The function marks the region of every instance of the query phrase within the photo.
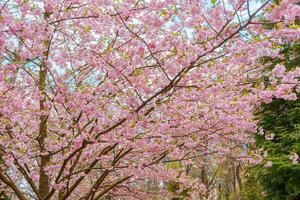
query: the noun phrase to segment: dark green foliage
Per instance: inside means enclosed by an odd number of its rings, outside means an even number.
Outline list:
[[[300,200],[300,164],[293,164],[289,157],[295,153],[300,155],[300,96],[298,93],[298,100],[294,101],[288,101],[281,99],[275,99],[269,104],[263,104],[257,114],[260,125],[265,130],[265,134],[275,134],[274,139],[270,141],[266,140],[264,135],[256,136],[256,147],[262,150],[267,150],[268,154],[266,160],[272,161],[273,166],[269,168],[265,167],[264,163],[253,168],[251,172],[251,179],[248,179],[247,182],[255,180],[257,181],[253,185],[261,185],[266,195],[263,199],[270,200]],[[263,62],[270,64],[268,70],[272,70],[275,65],[279,63],[286,65],[287,72],[300,66],[300,43],[299,43],[285,45],[281,53],[285,59],[274,59],[264,58]]]
[[[262,185],[266,191],[267,197],[266,199],[274,200],[281,199],[293,200],[300,199],[300,164],[293,164],[289,157],[291,155],[295,153],[300,154],[300,99],[293,101],[287,101],[280,99],[275,99],[269,104],[263,105],[259,113],[260,119],[260,124],[266,132],[275,134],[274,140],[269,141],[265,140],[264,136],[257,136],[257,145],[258,147],[268,151],[267,159],[272,161],[274,165],[270,168],[267,168],[261,165],[256,167],[256,172]]]
[[[257,178],[255,173],[256,173],[255,169],[248,168],[246,171],[248,171],[248,172],[244,177],[246,180],[243,185],[243,188],[241,192],[240,193],[240,200],[264,200],[264,192],[262,186],[258,177]]]

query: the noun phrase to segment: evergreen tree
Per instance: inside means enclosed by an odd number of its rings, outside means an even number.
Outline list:
[[[300,164],[298,164],[298,156],[300,152],[300,96],[298,92],[298,99],[294,101],[289,101],[281,99],[273,99],[271,103],[262,105],[258,113],[259,120],[260,124],[264,131],[264,134],[261,134],[256,137],[256,146],[261,149],[266,158],[262,164],[255,167],[247,181],[248,183],[257,180],[257,181],[254,185],[263,187],[266,200],[295,200],[300,199]],[[270,69],[272,69],[278,63],[285,65],[286,69],[290,70],[294,69],[300,65],[300,42],[286,45],[282,53],[284,59],[280,58],[273,60]]]

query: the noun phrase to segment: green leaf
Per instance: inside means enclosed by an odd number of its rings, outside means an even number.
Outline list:
[[[217,2],[217,0],[211,0],[211,3],[215,6]]]
[[[280,4],[280,0],[274,0],[275,5],[279,5]]]

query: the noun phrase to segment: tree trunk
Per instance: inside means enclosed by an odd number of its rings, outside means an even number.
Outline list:
[[[239,191],[241,191],[243,189],[242,182],[240,175],[240,163],[239,163],[236,168],[236,176],[239,187]]]
[[[39,194],[40,198],[44,198],[48,195],[49,191],[49,178],[44,169],[50,161],[50,156],[46,155],[41,155],[40,158],[40,165],[39,178]],[[47,136],[47,115],[41,115],[40,117],[39,138],[38,142],[39,142],[41,153],[45,153],[46,152],[45,145],[45,140]],[[39,90],[42,94],[43,93],[45,92],[47,71],[45,67],[41,66],[39,74]],[[46,98],[44,94],[42,95],[44,96],[40,101],[40,111],[45,111],[45,104]]]

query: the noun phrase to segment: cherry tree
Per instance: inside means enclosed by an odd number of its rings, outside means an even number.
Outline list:
[[[168,163],[179,162],[183,170],[194,164],[195,159],[210,156],[221,159],[226,157],[258,163],[261,158],[243,151],[244,146],[253,142],[252,136],[258,129],[252,111],[263,101],[267,102],[274,97],[290,99],[296,98],[293,89],[298,89],[299,68],[292,72],[285,72],[282,66],[275,67],[272,77],[272,89],[255,81],[265,76],[264,66],[259,63],[261,56],[276,57],[281,49],[277,44],[283,41],[299,40],[299,28],[292,25],[299,15],[299,7],[296,0],[285,0],[275,3],[269,0],[259,4],[249,0],[208,1],[204,0],[151,0],[147,1],[135,0],[112,1],[100,0],[9,0],[0,2],[0,150],[0,190],[13,199],[87,199],[161,199],[170,196],[164,182],[176,182],[189,189],[189,198],[196,199],[205,189],[204,185],[190,179],[186,173],[169,167]],[[269,30],[265,28],[265,21],[280,28]],[[152,182],[159,183],[157,188],[150,190],[146,186]]]

